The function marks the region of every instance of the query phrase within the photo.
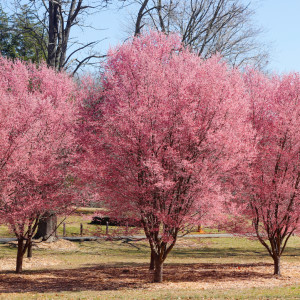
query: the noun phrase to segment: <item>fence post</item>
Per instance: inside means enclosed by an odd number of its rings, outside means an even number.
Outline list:
[[[83,225],[84,224],[80,223],[80,236],[84,235],[83,234]]]
[[[109,231],[109,223],[110,222],[106,221],[106,235],[108,235]]]

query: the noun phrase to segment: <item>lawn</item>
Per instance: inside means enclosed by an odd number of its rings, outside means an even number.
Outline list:
[[[237,237],[235,238],[213,238],[191,239],[185,238],[179,239],[177,246],[167,259],[164,268],[164,284],[152,284],[152,274],[148,271],[149,253],[147,241],[107,241],[75,243],[64,241],[59,241],[53,244],[40,244],[38,249],[34,249],[34,256],[31,260],[25,259],[24,274],[18,275],[13,273],[16,249],[5,245],[0,245],[0,299],[259,299],[300,299],[300,237],[292,237],[282,259],[282,278],[272,277],[272,261],[258,242]]]
[[[81,224],[83,229],[82,234],[84,236],[90,236],[102,234],[106,234],[106,226],[103,226],[90,224],[92,220],[93,215],[97,214],[98,208],[81,207],[77,208],[76,212],[71,215],[66,217],[62,216],[58,217],[58,222],[57,235],[62,238],[63,234],[63,229],[65,225],[65,236],[70,237],[75,236],[79,236],[81,233]],[[0,237],[15,237],[13,233],[9,230],[8,226],[4,225],[0,225]],[[117,226],[113,226],[109,225],[108,229],[108,233],[114,235],[115,231],[119,232],[124,236],[126,229],[124,228],[118,228]],[[224,233],[224,231],[220,231],[216,228],[202,227],[202,233]],[[144,234],[144,231],[141,229],[134,230],[131,228],[129,228],[129,233],[136,234]],[[200,233],[196,230],[198,229],[196,226],[191,234]]]
[[[95,214],[96,208],[80,208],[76,210],[78,212],[66,217],[62,216],[58,217],[58,223],[57,236],[63,236],[63,223],[65,223],[65,236],[80,236],[80,226],[82,223],[83,229],[83,235],[92,235],[96,231],[100,229],[104,232],[105,230],[105,226],[100,226],[89,224],[92,220],[92,216]],[[15,237],[13,233],[9,230],[8,226],[4,225],[0,225],[0,237]]]

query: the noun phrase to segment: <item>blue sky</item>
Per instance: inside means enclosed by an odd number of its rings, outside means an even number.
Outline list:
[[[270,69],[279,72],[286,72],[295,71],[300,72],[300,0],[262,0],[256,10],[257,14],[256,17],[257,25],[260,25],[264,28],[265,32],[263,36],[267,41],[271,42],[270,55],[271,56],[270,63]]]
[[[257,14],[253,20],[256,24],[264,29],[261,39],[270,45],[270,59],[269,70],[281,73],[293,71],[300,72],[300,0],[256,0],[253,6]],[[103,28],[106,23],[106,30],[96,31],[89,30],[84,33],[77,31],[77,35],[86,40],[90,41],[107,37],[107,39],[99,44],[97,49],[103,53],[110,47],[122,42],[127,35],[125,32],[128,22],[128,12],[134,8],[126,8],[119,11],[115,9],[102,12],[91,17],[89,21],[94,27]]]

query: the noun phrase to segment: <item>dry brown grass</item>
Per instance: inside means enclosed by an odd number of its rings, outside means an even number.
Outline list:
[[[142,289],[191,289],[234,288],[269,287],[300,284],[300,261],[298,264],[290,263],[283,263],[284,275],[280,277],[276,277],[272,276],[273,265],[269,263],[251,263],[247,264],[237,263],[238,264],[224,263],[215,264],[207,263],[185,264],[166,264],[164,270],[164,284],[152,284],[152,275],[148,268],[148,264],[140,264],[137,266],[100,265],[96,266],[61,270],[54,267],[64,262],[49,256],[49,258],[39,258],[25,259],[24,267],[28,270],[20,275],[5,271],[14,267],[14,260],[10,259],[1,262],[0,283],[0,292],[4,293],[21,292],[47,292],[76,291],[89,290],[93,291],[116,290],[127,288]],[[35,270],[38,268],[45,268],[46,266],[55,268],[50,270]]]
[[[260,288],[265,289],[264,295],[272,289],[280,287],[286,287],[286,291],[296,286],[300,286],[299,238],[293,240],[282,262],[282,270],[283,276],[274,278],[272,262],[263,249],[255,242],[242,239],[224,239],[180,240],[176,249],[167,261],[164,267],[164,282],[160,284],[152,284],[152,274],[148,269],[149,254],[146,242],[137,242],[135,246],[120,242],[82,243],[82,244],[63,241],[51,244],[43,243],[39,245],[39,249],[35,251],[32,259],[24,259],[24,274],[14,274],[15,258],[11,256],[16,249],[10,249],[11,253],[0,259],[0,299],[15,299],[15,294],[17,299],[34,298],[36,294],[38,299],[52,299],[52,295],[65,299],[177,299],[177,293],[181,298],[189,295],[194,299],[201,299],[203,293],[212,293],[216,291],[225,297],[225,293],[231,293],[235,299],[241,299],[248,289]],[[238,296],[231,291],[238,291]]]

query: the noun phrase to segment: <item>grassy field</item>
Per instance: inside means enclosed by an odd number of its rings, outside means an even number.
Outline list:
[[[109,241],[74,243],[59,240],[56,244],[45,245],[34,250],[34,256],[31,260],[25,259],[24,274],[18,276],[12,272],[14,268],[16,249],[5,245],[0,245],[0,299],[300,299],[300,238],[293,236],[282,258],[282,270],[283,276],[279,278],[272,277],[272,261],[258,242],[241,238],[180,239],[175,249],[171,253],[164,266],[164,284],[152,284],[152,274],[148,271],[149,253],[147,242],[143,241]]]
[[[65,223],[65,236],[69,237],[72,236],[79,236],[81,232],[80,231],[80,227],[82,223],[83,229],[82,235],[87,236],[91,236],[98,233],[106,233],[106,226],[102,226],[90,224],[92,220],[92,216],[97,212],[97,208],[88,208],[81,207],[77,209],[77,212],[70,216],[64,217],[58,217],[58,224],[57,235],[62,238],[63,234],[63,223]],[[4,225],[0,225],[0,237],[14,237],[14,234],[9,230],[8,226]],[[218,228],[209,228],[203,227],[204,233],[218,233]],[[115,226],[109,226],[109,234],[112,234],[115,230],[119,229]],[[138,234],[143,234],[143,229],[134,232]],[[191,233],[197,233],[197,228],[195,228],[195,231]],[[123,234],[125,231],[123,229]],[[225,231],[220,231],[221,232]]]
[[[83,226],[83,235],[89,235],[96,231],[101,227],[98,226],[89,224],[91,221],[92,217],[87,215],[82,216],[78,215],[71,215],[73,216],[69,216],[65,219],[64,217],[59,217],[58,220],[58,224],[60,224],[57,230],[58,237],[59,236],[63,236],[63,223],[65,223],[66,232],[66,236],[79,236],[80,234],[80,224],[84,225]],[[4,225],[0,225],[0,237],[14,237],[14,234],[9,230],[8,226]],[[103,225],[102,227],[103,231],[105,229]]]
[[[176,300],[187,299],[300,299],[300,286],[290,286],[288,287],[256,288],[222,290],[210,289],[200,291],[198,290],[184,290],[178,289],[165,291],[131,290],[111,291],[107,291],[97,292],[93,291],[83,292],[69,292],[40,294],[34,293],[28,293],[20,295],[14,294],[0,295],[0,299],[6,300],[7,299],[17,299],[21,300],[26,299],[73,299],[87,300],[92,299],[106,300],[115,299],[122,299],[126,300],[131,299],[156,300],[167,300],[172,299]]]
[[[83,235],[91,235],[99,230],[105,231],[105,226],[100,226],[89,224],[92,220],[92,216],[97,212],[97,208],[81,207],[76,210],[76,212],[71,215],[66,217],[62,216],[58,217],[58,223],[57,236],[63,236],[63,223],[65,223],[65,236],[80,236],[80,226],[82,223],[83,229]],[[14,234],[9,230],[8,226],[4,225],[0,225],[0,237],[14,237]]]

